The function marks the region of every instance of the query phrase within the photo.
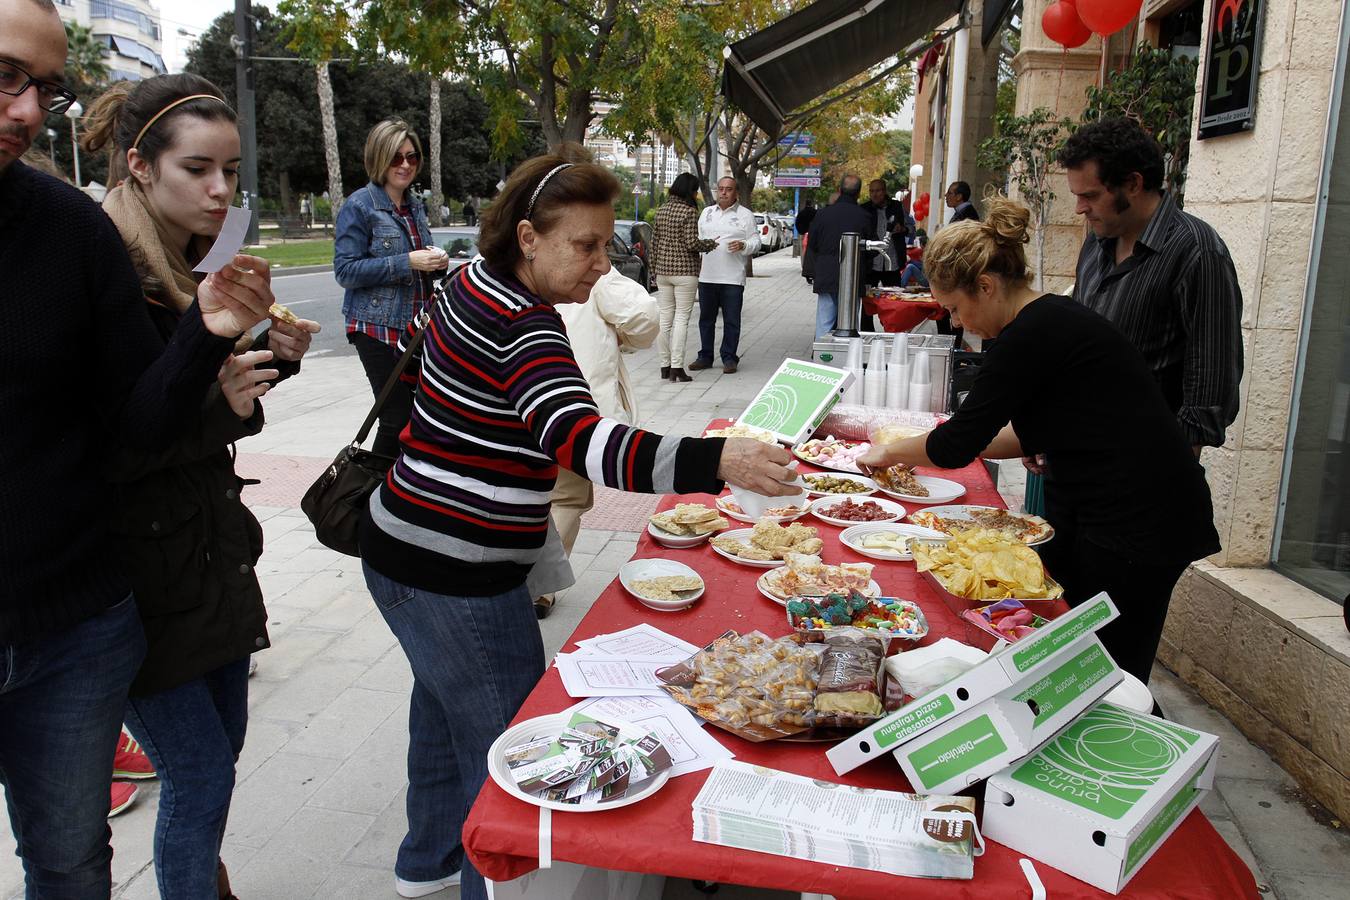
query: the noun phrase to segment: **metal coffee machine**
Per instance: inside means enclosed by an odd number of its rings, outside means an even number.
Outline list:
[[[840,240],[840,265],[836,327],[831,335],[813,343],[812,359],[823,364],[842,367],[847,357],[848,339],[860,338],[864,341],[863,364],[870,358],[872,341],[882,341],[886,346],[885,355],[889,358],[893,340],[908,340],[911,362],[919,350],[927,351],[929,360],[932,404],[929,412],[950,413],[951,376],[953,364],[954,335],[865,332],[860,331],[863,308],[862,298],[861,255],[864,250],[885,251],[887,242],[867,240],[857,233],[845,233]]]

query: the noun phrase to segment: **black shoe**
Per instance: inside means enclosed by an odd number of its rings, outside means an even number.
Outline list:
[[[667,366],[662,366],[660,369],[660,376],[662,380],[669,379],[671,374],[671,367]]]
[[[736,362],[732,362],[724,365],[723,370],[723,374],[733,374],[737,372],[738,367]]]
[[[711,368],[713,362],[700,359],[696,359],[689,367],[689,371],[698,371]]]
[[[678,383],[691,382],[693,379],[687,374],[683,368],[675,368],[671,370],[670,381]]]
[[[536,598],[535,597],[534,604],[537,620],[542,620],[548,617],[552,611],[555,604],[556,596],[551,594]]]

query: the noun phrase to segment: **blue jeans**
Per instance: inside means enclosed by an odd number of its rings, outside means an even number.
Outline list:
[[[235,780],[235,763],[244,744],[247,720],[249,658],[245,656],[180,686],[148,696],[132,697],[127,704],[126,725],[154,764],[161,785],[154,841],[154,862],[160,897],[187,900],[217,900],[217,863]]]
[[[710,364],[713,359],[713,346],[719,309],[722,314],[724,333],[720,348],[720,358],[724,365],[736,363],[740,360],[737,354],[741,328],[741,317],[744,295],[744,285],[722,284],[699,281],[698,296],[700,309],[699,328],[701,344],[697,360]]]
[[[11,825],[24,864],[27,900],[106,900],[111,890],[111,832],[107,822],[111,773],[129,687],[145,653],[145,639],[134,599],[128,599],[64,631],[16,644],[0,645],[0,784],[4,785]]]
[[[825,293],[818,293],[817,298],[817,310],[815,332],[816,340],[821,340],[830,334],[835,327],[837,315],[837,299],[835,294]]]
[[[487,754],[491,744],[505,729],[544,672],[544,652],[531,595],[524,585],[494,597],[465,597],[433,593],[403,585],[362,564],[366,582],[381,613],[408,658],[414,677],[409,720],[407,817],[408,830],[399,851],[394,873],[408,881],[432,881],[462,871],[461,900],[486,900],[485,880],[466,859],[460,837],[464,821],[487,775]]]

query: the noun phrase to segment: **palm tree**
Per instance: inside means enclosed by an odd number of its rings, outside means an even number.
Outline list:
[[[73,84],[90,87],[104,83],[111,72],[104,58],[108,48],[96,39],[90,28],[67,20],[65,24],[68,46],[68,52],[65,73],[66,80]]]

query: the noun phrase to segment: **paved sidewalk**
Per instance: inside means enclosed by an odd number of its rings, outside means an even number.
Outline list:
[[[223,851],[236,894],[244,900],[298,900],[302,898],[394,898],[392,864],[404,830],[406,724],[411,677],[403,655],[369,599],[358,562],[320,547],[297,505],[305,488],[344,443],[350,440],[372,399],[356,356],[337,352],[306,361],[303,375],[284,384],[266,402],[270,423],[261,434],[240,444],[239,470],[263,481],[247,494],[266,531],[266,550],[258,568],[268,605],[273,648],[258,655],[259,669],[251,684],[251,720]],[[1169,716],[1222,736],[1219,786],[1203,806],[1222,834],[1252,867],[1264,896],[1298,900],[1344,898],[1350,874],[1350,838],[1300,796],[1289,776],[1165,670],[1157,669],[1152,685]],[[692,384],[660,382],[653,350],[627,356],[646,427],[667,433],[697,434],[710,418],[737,415],[785,355],[808,355],[815,303],[787,250],[758,260],[747,291],[740,372],[727,377],[717,368],[696,373]],[[597,508],[587,517],[572,560],[578,579],[543,626],[547,651],[554,654],[633,550],[654,500],[599,492]],[[115,897],[130,900],[158,897],[150,858],[158,786],[150,781],[132,810],[113,820]],[[5,820],[0,822],[0,899],[22,896],[22,873]],[[784,893],[724,887],[719,898],[788,898]],[[699,897],[686,882],[670,882],[667,900]],[[1018,495],[1021,480],[1010,470],[1006,494]],[[697,349],[697,329],[691,329],[689,359]],[[451,900],[457,889],[434,896]]]

